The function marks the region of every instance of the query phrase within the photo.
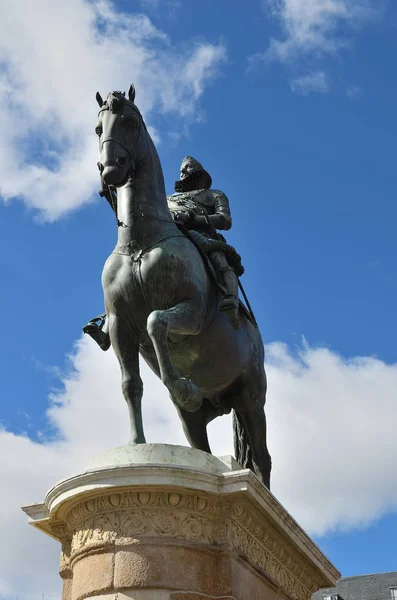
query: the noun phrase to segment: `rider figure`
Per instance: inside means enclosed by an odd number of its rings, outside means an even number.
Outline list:
[[[218,305],[219,310],[224,312],[234,328],[239,328],[239,319],[238,278],[244,271],[240,257],[232,246],[228,245],[223,237],[217,230],[230,230],[232,222],[228,199],[225,194],[219,190],[211,189],[212,180],[209,174],[198,161],[188,155],[183,159],[180,170],[180,180],[175,183],[175,193],[167,197],[168,205],[174,220],[188,230],[188,235],[193,241],[208,257],[225,292]],[[82,330],[94,339],[103,350],[107,350],[110,346],[110,340],[106,315],[100,315],[88,323]]]
[[[195,243],[208,257],[225,289],[225,293],[219,302],[218,309],[224,312],[233,326],[238,327],[238,310],[239,306],[238,291],[238,276],[242,274],[244,270],[241,264],[241,260],[234,248],[227,244],[223,237],[216,230],[230,230],[232,222],[228,199],[222,191],[211,188],[212,178],[198,161],[188,155],[183,159],[180,170],[180,180],[175,183],[175,193],[167,198],[170,211],[177,222],[182,223]]]

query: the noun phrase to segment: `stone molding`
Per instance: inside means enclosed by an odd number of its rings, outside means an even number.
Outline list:
[[[23,508],[33,519],[32,525],[45,529],[48,516],[57,517],[63,524],[65,508],[80,496],[85,498],[96,493],[100,488],[109,489],[125,488],[130,486],[165,487],[174,482],[178,488],[202,491],[222,496],[245,493],[259,508],[260,512],[264,511],[271,521],[277,524],[293,542],[302,549],[319,568],[326,573],[331,581],[336,581],[340,576],[339,572],[274,496],[264,487],[250,470],[229,471],[219,475],[188,467],[151,464],[147,465],[121,466],[115,469],[99,469],[93,472],[87,472],[60,482],[47,493],[39,518],[34,518],[33,511],[38,512],[38,505]],[[45,531],[50,535],[58,539],[52,531]]]
[[[103,468],[95,462],[93,469],[56,484],[46,495],[45,503],[24,508],[33,525],[62,543],[61,574],[65,581],[78,572],[80,578],[84,570],[82,561],[96,564],[98,554],[110,556],[140,556],[139,544],[144,554],[148,549],[167,547],[181,548],[220,553],[232,561],[250,566],[261,580],[285,597],[295,600],[310,600],[312,593],[323,587],[332,586],[341,575],[276,499],[249,470],[231,470],[236,464],[219,461],[211,463],[212,472],[207,470],[207,458],[199,456],[195,467],[194,452],[190,449],[180,465],[174,464],[185,450],[178,446],[176,451],[166,448],[176,461],[172,464],[155,464],[159,448],[145,449],[151,452],[151,464],[119,464],[124,452],[116,451],[118,464],[110,465],[112,453],[108,454]]]
[[[183,493],[179,490],[123,490],[102,494],[78,503],[69,510],[65,517],[66,527],[71,538],[71,564],[83,553],[112,544],[130,544],[146,538],[157,536],[216,546],[224,546],[242,556],[271,579],[274,585],[296,600],[309,599],[321,584],[313,572],[305,566],[304,561],[287,549],[283,541],[269,531],[269,524],[236,499],[219,500],[207,494]]]

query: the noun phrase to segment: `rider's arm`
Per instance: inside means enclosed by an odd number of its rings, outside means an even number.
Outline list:
[[[228,199],[224,193],[218,190],[210,190],[214,199],[214,214],[206,216],[200,215],[194,215],[194,223],[200,226],[205,226],[208,220],[215,229],[220,230],[229,230],[232,225],[232,219]]]

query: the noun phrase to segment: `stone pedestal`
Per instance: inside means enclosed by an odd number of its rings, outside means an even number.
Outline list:
[[[62,542],[60,574],[64,581],[63,600],[80,600],[84,598],[107,600],[310,600],[312,593],[322,587],[334,585],[340,574],[268,490],[263,487],[250,470],[242,470],[232,457],[217,458],[200,451],[184,447],[156,444],[125,446],[108,451],[90,463],[85,472],[57,484],[47,493],[44,503],[23,508],[33,526]]]

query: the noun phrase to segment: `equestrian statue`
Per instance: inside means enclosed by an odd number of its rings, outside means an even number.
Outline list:
[[[105,102],[98,92],[96,96],[100,108],[95,131],[99,138],[100,160],[98,164],[102,186],[100,194],[107,199],[115,213],[118,233],[117,244],[105,264],[102,275],[106,313],[90,321],[83,329],[105,350],[112,346],[120,363],[123,394],[129,410],[132,444],[145,443],[141,409],[143,386],[139,371],[139,353],[166,386],[182,422],[190,446],[211,453],[206,428],[210,421],[233,410],[234,448],[237,460],[242,467],[252,469],[266,487],[270,487],[271,459],[267,448],[265,415],[266,383],[263,342],[251,309],[238,278],[244,272],[239,255],[217,230],[230,230],[232,222],[228,199],[223,192],[211,188],[211,177],[198,161],[188,156],[183,159],[174,195],[166,196],[162,169],[157,152],[135,101],[135,90],[132,84],[127,96],[117,90],[109,93]],[[238,287],[242,290],[248,308],[239,300]]]

